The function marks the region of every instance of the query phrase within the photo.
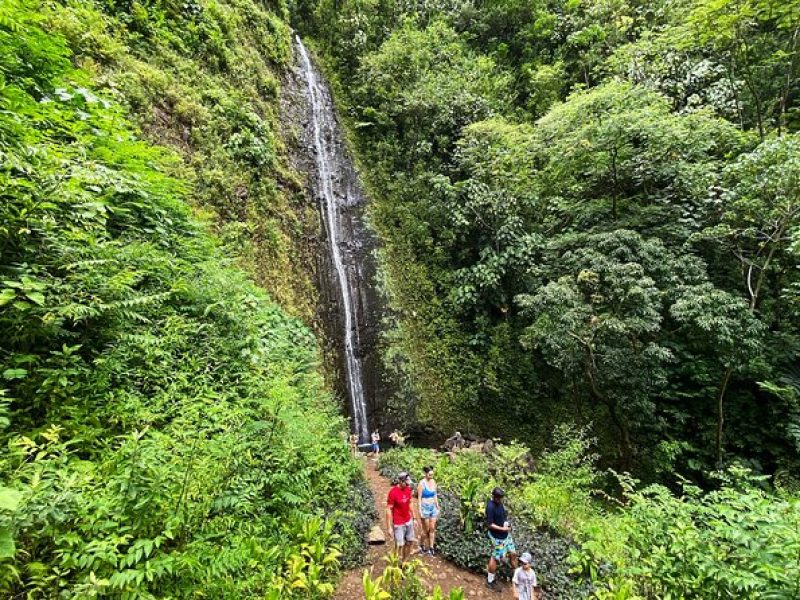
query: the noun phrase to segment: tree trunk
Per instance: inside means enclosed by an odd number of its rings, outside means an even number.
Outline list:
[[[611,400],[601,393],[597,387],[591,372],[587,372],[590,385],[590,394],[595,400],[600,402],[607,407],[611,420],[618,431],[620,438],[618,446],[620,454],[619,469],[624,472],[630,472],[632,464],[632,457],[633,453],[630,429],[627,422],[624,417],[620,414],[618,404],[615,400]]]
[[[726,62],[726,71],[733,96],[738,120],[740,125],[740,129],[745,130],[744,118],[738,91],[736,87],[733,65],[730,62]]]
[[[792,38],[792,43],[790,53],[791,58],[787,70],[785,84],[780,97],[779,115],[778,122],[778,135],[781,135],[786,124],[786,114],[789,96],[791,91],[792,76],[794,72],[797,44],[798,36],[800,33],[800,28],[795,28]]]
[[[724,399],[733,371],[733,367],[728,367],[725,372],[721,381],[717,401],[717,422],[715,444],[715,448],[716,462],[718,466],[722,464],[723,443],[724,421]]]
[[[618,205],[618,184],[617,161],[617,149],[613,148],[610,152],[612,172],[613,193],[612,200],[612,220],[617,221]]]
[[[769,268],[787,227],[788,217],[778,224],[774,237],[775,242],[770,247],[766,257],[760,268],[755,287],[751,287],[750,280],[753,264],[751,264],[747,272],[747,286],[750,297],[749,310],[752,315],[756,312],[766,272]],[[724,400],[733,371],[733,367],[727,367],[721,381],[717,401],[717,421],[715,441],[715,451],[717,463],[721,463],[723,448],[722,440],[724,431]]]
[[[620,469],[624,472],[630,472],[632,467],[633,455],[632,442],[630,434],[630,430],[627,421],[620,415],[616,402],[609,404],[609,411],[615,424],[617,427],[621,437],[620,446]]]

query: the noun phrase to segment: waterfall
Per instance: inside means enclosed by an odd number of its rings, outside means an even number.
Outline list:
[[[343,148],[337,141],[337,126],[332,100],[322,78],[310,60],[307,50],[297,35],[296,44],[300,59],[300,66],[307,90],[307,98],[310,106],[311,134],[316,172],[311,182],[318,199],[323,220],[343,314],[344,337],[343,350],[347,390],[351,404],[354,430],[362,443],[368,441],[369,431],[364,387],[362,362],[359,356],[359,323],[358,318],[359,288],[361,276],[356,253],[344,253],[341,247],[356,242],[347,236],[353,229],[343,222],[342,213],[349,204],[358,203],[361,199],[359,194],[348,188],[341,194],[336,194],[335,177],[341,177],[340,166],[350,164]]]

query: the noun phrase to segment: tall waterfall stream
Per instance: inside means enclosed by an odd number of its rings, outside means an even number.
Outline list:
[[[362,443],[368,440],[369,430],[362,358],[365,352],[361,338],[361,327],[367,294],[363,293],[365,268],[359,262],[364,253],[355,251],[360,243],[359,230],[347,210],[363,202],[363,195],[355,180],[354,168],[343,144],[329,90],[323,78],[311,60],[307,50],[300,38],[296,37],[295,45],[299,60],[299,68],[306,87],[305,93],[310,121],[307,134],[310,139],[314,162],[311,178],[311,187],[318,201],[327,240],[328,249],[342,314],[343,340],[342,349],[347,391],[350,400],[354,431]],[[344,169],[352,173],[343,174]]]

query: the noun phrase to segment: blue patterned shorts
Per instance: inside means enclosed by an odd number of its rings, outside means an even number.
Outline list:
[[[510,533],[505,539],[497,539],[489,533],[488,536],[493,544],[493,548],[492,557],[498,560],[502,559],[509,553],[516,553],[516,548],[514,542]]]

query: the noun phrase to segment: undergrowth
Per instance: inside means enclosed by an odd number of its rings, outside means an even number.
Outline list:
[[[372,578],[370,572],[365,569],[362,576],[362,582],[365,600],[464,600],[465,594],[461,588],[453,588],[446,597],[439,585],[435,586],[430,595],[425,590],[425,585],[422,578],[431,576],[430,569],[421,561],[417,559],[400,563],[395,553],[390,553],[383,558],[388,562],[380,576]]]
[[[276,305],[235,266],[233,258],[192,214],[187,202],[196,185],[175,153],[143,142],[115,97],[92,86],[98,70],[75,68],[67,39],[46,31],[37,1],[11,0],[0,4],[0,282],[0,377],[0,596],[39,598],[291,598],[323,598],[331,593],[342,549],[352,556],[361,530],[348,513],[333,511],[347,501],[346,491],[362,476],[345,447],[346,426],[321,378],[314,338],[307,328]],[[111,55],[120,51],[116,36],[91,21],[84,33]],[[130,25],[144,41],[152,15],[134,2]],[[93,11],[91,4],[67,2],[46,15],[49,21],[60,11]],[[243,134],[239,148],[248,161],[255,142]],[[212,46],[219,32],[196,34]],[[188,43],[196,32],[191,32],[173,44]]]
[[[488,560],[490,548],[483,525],[483,509],[495,484],[504,487],[517,551],[530,551],[546,597],[575,598],[587,595],[598,600],[651,600],[669,598],[767,598],[778,600],[797,598],[800,582],[800,507],[797,496],[772,486],[766,477],[754,477],[746,468],[735,466],[714,475],[717,487],[707,492],[684,481],[671,490],[658,484],[642,487],[630,476],[599,472],[591,441],[583,431],[564,426],[554,433],[553,446],[533,462],[523,446],[498,444],[494,452],[488,455],[467,449],[446,455],[422,449],[394,449],[381,454],[381,471],[389,477],[404,469],[420,477],[423,465],[433,465],[440,486],[442,510],[437,529],[440,554],[469,569],[481,572]],[[507,565],[500,566],[501,576],[511,574]]]

